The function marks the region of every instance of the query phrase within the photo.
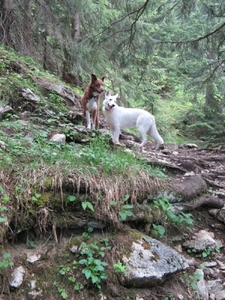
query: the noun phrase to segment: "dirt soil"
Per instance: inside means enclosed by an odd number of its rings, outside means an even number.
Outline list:
[[[157,165],[164,167],[172,182],[182,182],[187,174],[200,174],[208,185],[208,195],[212,201],[207,202],[207,195],[204,195],[203,200],[193,206],[188,206],[188,211],[192,212],[195,223],[194,227],[189,234],[191,236],[193,232],[197,232],[202,229],[215,233],[215,239],[220,240],[225,246],[225,225],[209,214],[209,210],[213,207],[221,207],[225,202],[225,151],[223,148],[205,149],[199,149],[196,145],[190,144],[180,146],[172,145],[166,145],[164,150],[156,151],[152,150],[153,144],[149,142],[142,154],[151,162]],[[60,243],[56,245],[52,238],[48,240],[36,240],[35,251],[27,246],[26,242],[30,233],[25,231],[20,234],[16,243],[8,245],[7,249],[11,254],[15,266],[23,265],[30,271],[24,284],[24,289],[22,293],[15,290],[9,290],[7,279],[11,277],[9,272],[2,282],[0,300],[19,299],[45,299],[49,300],[64,299],[59,294],[56,287],[49,287],[48,279],[54,278],[54,272],[59,272],[59,265],[66,265],[67,261],[71,261],[71,254],[68,253],[68,248],[71,243],[72,236],[65,229]],[[99,296],[97,291],[90,290],[88,291],[75,293],[71,300],[86,299],[90,300],[99,299],[142,300],[179,299],[172,295],[186,295],[187,299],[194,299],[191,291],[183,291],[187,287],[181,283],[180,278],[181,274],[177,274],[165,281],[162,285],[148,289],[127,289],[121,286],[115,277],[110,276],[105,287],[104,285],[103,292],[105,296]],[[29,295],[23,296],[24,291],[28,289],[27,286],[32,279],[32,274],[39,275],[46,284],[46,289],[50,290],[44,293],[40,292],[43,288],[38,288],[36,296]],[[170,227],[162,241],[167,244],[176,248],[181,244],[181,240],[179,239],[180,231],[175,227]],[[36,263],[31,265],[26,260],[30,253],[41,253],[41,259]],[[189,259],[193,257],[200,265],[202,262],[202,258],[186,253],[182,253]],[[112,251],[108,255],[109,264],[117,245],[113,245]],[[190,276],[195,269],[195,267],[188,269]],[[217,276],[223,278],[222,270]],[[83,239],[78,234],[75,240]],[[212,199],[216,199],[215,206]],[[119,233],[123,238],[123,232]]]

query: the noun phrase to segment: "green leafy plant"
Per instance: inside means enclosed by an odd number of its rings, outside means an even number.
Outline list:
[[[68,298],[68,294],[66,292],[65,288],[60,287],[58,283],[55,281],[53,284],[56,286],[58,291],[62,298],[63,299],[67,299]]]
[[[220,248],[217,244],[215,247],[209,247],[203,250],[202,253],[202,257],[205,258],[212,256],[213,253],[215,252],[220,253]]]
[[[174,299],[174,294],[173,293],[169,293],[167,297],[164,298],[164,300],[167,300]]]
[[[10,199],[10,198],[5,192],[3,187],[1,185],[0,187],[0,196],[1,200],[0,213],[0,223],[5,223],[7,220],[7,216],[5,214],[8,210],[7,206],[2,204],[6,204]]]
[[[68,298],[68,294],[66,292],[64,288],[62,288],[58,287],[58,290],[62,298],[63,299],[67,299]]]
[[[32,201],[36,202],[40,202],[38,201],[40,200],[42,195],[38,193],[36,193],[31,197]]]
[[[0,192],[1,198],[1,202],[4,203],[8,202],[10,199],[10,197],[5,193],[3,188],[0,186]]]
[[[196,270],[193,274],[189,274],[185,271],[184,270],[183,275],[185,276],[180,278],[181,282],[182,282],[187,285],[187,287],[192,289],[194,293],[198,293],[198,289],[197,284],[201,279],[201,274],[197,271]]]
[[[198,282],[200,281],[201,277],[200,273],[196,271],[192,274],[194,275],[189,275],[190,283],[189,283],[192,288],[197,291],[198,290],[197,283]]]
[[[88,227],[87,231],[83,232],[82,236],[85,238],[90,238],[90,233],[93,232],[93,228],[92,227]]]
[[[62,276],[67,278],[69,282],[73,284],[73,289],[76,291],[78,291],[84,288],[83,284],[79,283],[74,275],[74,270],[78,269],[77,268],[78,262],[75,260],[73,260],[71,265],[70,263],[69,267],[68,265],[60,265],[60,269],[59,272]],[[57,286],[57,287],[60,294],[63,299],[67,299],[67,296],[65,289],[59,287],[57,283],[54,284]],[[64,298],[65,296],[66,298]]]
[[[101,282],[106,279],[107,279],[107,274],[105,273],[105,269],[107,265],[107,263],[101,260],[99,257],[104,258],[105,254],[105,251],[110,249],[111,248],[107,245],[105,240],[101,241],[106,245],[101,246],[96,243],[92,243],[89,245],[83,242],[81,245],[80,249],[80,254],[83,258],[79,260],[79,264],[85,266],[82,271],[82,272],[86,278],[86,279],[91,281],[91,283],[99,289],[101,289]]]
[[[76,196],[72,195],[68,196],[65,200],[66,204],[75,202],[76,200]]]
[[[212,256],[216,251],[216,253],[220,253],[220,247],[217,245],[213,247],[208,247],[204,249],[201,253],[201,255],[204,259],[205,258]],[[196,248],[192,248],[187,250],[188,253],[192,253],[195,254],[199,252]]]
[[[196,248],[190,248],[192,249],[188,249],[187,252],[190,253],[197,253],[197,252]]]
[[[3,259],[4,260],[0,261],[0,272],[5,269],[9,267],[11,267],[15,264],[14,263],[10,261],[10,257],[11,257],[10,253],[7,253],[7,252],[3,254]]]
[[[80,283],[78,283],[74,285],[74,290],[77,291],[82,290],[84,287],[84,285]]]
[[[28,247],[34,249],[36,246],[34,241],[28,241]]]
[[[69,266],[60,265],[60,269],[59,273],[62,275],[64,275],[68,273],[71,269]]]
[[[163,237],[166,231],[164,227],[162,225],[158,225],[152,224],[153,228],[152,233],[153,234],[156,236],[161,238],[162,237]]]
[[[133,207],[133,205],[131,204],[123,204],[129,199],[129,195],[125,195],[123,199],[120,201],[110,201],[110,204],[113,206],[119,206],[120,208],[119,215],[120,221],[124,222],[127,218],[128,217],[133,215],[133,212],[131,211]]]
[[[116,264],[115,262],[114,266],[113,264],[114,270],[116,273],[121,273],[125,274],[128,268],[128,266],[123,264],[119,259]]]
[[[56,91],[52,90],[52,92],[51,90],[48,96],[51,101],[52,107],[57,111],[64,111],[66,110],[66,106],[64,102],[62,100],[61,96],[58,95]]]
[[[126,217],[133,216],[133,214],[131,210],[133,207],[134,206],[130,204],[126,204],[122,206],[122,210],[123,211],[119,212],[120,220],[122,221],[124,221],[128,218]]]
[[[91,202],[87,201],[83,201],[85,202],[82,202],[82,207],[85,211],[87,208],[94,212],[94,208]]]
[[[186,228],[191,228],[189,227],[193,226],[193,218],[192,214],[188,213],[187,214],[182,212],[183,213],[175,214],[173,211],[173,207],[172,205],[167,198],[163,197],[163,198],[156,200],[152,203],[154,203],[154,208],[163,210],[168,220],[178,225],[184,225],[188,227]]]

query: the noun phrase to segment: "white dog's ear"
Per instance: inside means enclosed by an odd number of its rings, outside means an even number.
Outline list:
[[[109,90],[107,91],[106,92],[105,96],[107,96],[107,97],[111,95]]]
[[[115,96],[115,102],[119,96],[118,92]]]

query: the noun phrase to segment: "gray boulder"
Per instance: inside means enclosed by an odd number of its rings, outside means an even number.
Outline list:
[[[154,286],[161,283],[165,281],[168,276],[179,271],[184,270],[189,266],[185,258],[176,251],[157,240],[147,236],[143,236],[141,239],[133,243],[131,247],[131,252],[129,257],[123,256],[123,263],[127,264],[128,268],[126,273],[121,278],[121,282],[124,286],[129,287],[138,287],[140,288],[145,287]]]

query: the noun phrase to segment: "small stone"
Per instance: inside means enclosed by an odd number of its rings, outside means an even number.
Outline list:
[[[55,134],[55,136],[54,134],[50,140],[51,141],[61,143],[65,143],[66,142],[66,138],[65,134]]]
[[[39,260],[41,256],[40,254],[36,255],[38,254],[32,254],[34,255],[30,255],[27,259],[28,262],[32,264],[33,263]]]
[[[70,248],[70,252],[74,254],[78,251],[78,246],[73,246]]]
[[[204,266],[208,268],[217,266],[217,263],[215,262],[204,262]]]
[[[12,279],[10,283],[10,286],[13,287],[17,288],[22,284],[25,273],[25,270],[23,266],[19,266],[21,267],[17,267],[13,272],[12,275]]]

